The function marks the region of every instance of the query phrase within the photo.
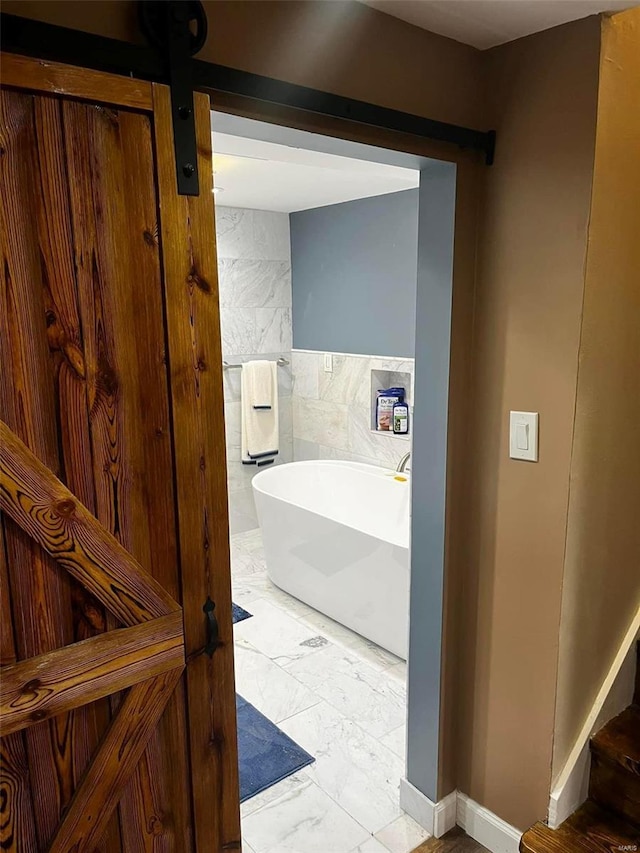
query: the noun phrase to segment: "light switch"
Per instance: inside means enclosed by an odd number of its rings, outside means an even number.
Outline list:
[[[333,373],[333,364],[332,353],[324,353],[324,372],[329,373]]]
[[[519,422],[516,425],[516,446],[518,450],[526,451],[529,449],[528,428],[528,424]]]
[[[538,462],[538,413],[515,411],[510,411],[510,458]]]

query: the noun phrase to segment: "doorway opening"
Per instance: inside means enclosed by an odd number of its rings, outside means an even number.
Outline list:
[[[416,343],[423,359],[448,363],[449,338],[434,329],[425,343],[420,330],[446,315],[446,286],[439,306],[437,286],[443,280],[451,294],[451,266],[434,267],[452,248],[455,166],[214,112],[212,116],[217,249],[219,273],[230,527],[243,838],[248,851],[267,853],[287,839],[296,849],[351,852],[366,843],[377,850],[411,851],[428,832],[401,809],[400,780],[436,799],[439,692],[433,662],[439,679],[440,642],[425,650],[422,618],[409,625],[409,592],[422,612],[434,576],[416,578],[416,566],[439,559],[443,559],[446,384],[433,363],[417,370]],[[270,361],[266,376],[273,376],[273,397],[259,402],[277,408],[276,444],[251,453],[251,361]],[[417,649],[413,691],[435,716],[435,746],[407,720],[407,660],[410,646]],[[416,552],[410,556],[411,493],[419,498],[418,523],[433,522],[427,542],[419,533]],[[418,489],[412,483],[412,440],[415,432],[429,446],[418,453],[418,464],[431,469]],[[427,602],[430,642],[441,629],[441,603]],[[446,194],[422,196],[446,165]],[[412,778],[406,762],[408,733],[420,769]],[[435,766],[423,767],[424,754],[436,757]],[[416,310],[431,312],[430,320],[416,316]]]

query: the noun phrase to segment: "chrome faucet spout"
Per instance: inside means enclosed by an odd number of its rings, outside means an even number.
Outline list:
[[[402,473],[406,471],[408,462],[411,456],[411,450],[402,457],[397,466],[396,471]]]

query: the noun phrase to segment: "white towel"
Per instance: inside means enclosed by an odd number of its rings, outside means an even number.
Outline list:
[[[279,452],[279,428],[277,378],[277,364],[273,361],[257,360],[243,364],[241,378],[241,421],[242,463],[247,464],[256,464],[260,466],[270,463]]]

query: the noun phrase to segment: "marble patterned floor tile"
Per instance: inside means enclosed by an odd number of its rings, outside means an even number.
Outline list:
[[[281,610],[288,616],[297,619],[301,619],[315,612],[311,607],[280,589],[269,579],[266,569],[261,542],[256,535],[248,537],[245,548],[231,539],[231,569],[233,589],[248,600],[252,599],[261,598],[273,604]],[[257,531],[248,531],[253,534]]]
[[[399,818],[375,834],[375,838],[383,843],[391,853],[411,853],[417,846],[430,837],[429,833],[425,830],[407,814],[402,814]]]
[[[319,636],[296,620],[286,615],[284,611],[265,599],[258,599],[253,604],[252,611],[253,617],[235,625],[234,636],[236,645],[250,644],[281,666],[291,664],[305,657],[312,657],[329,644],[327,640]]]
[[[315,611],[308,605],[285,592],[271,582],[270,582],[265,591],[264,598],[274,604],[291,617],[301,621]],[[316,635],[323,632],[312,629]]]
[[[253,599],[268,599],[269,594],[272,584],[266,575],[262,572],[256,572],[255,574],[242,576],[234,579],[232,576],[232,584],[234,589],[243,590],[248,593],[249,590],[253,590]]]
[[[304,659],[291,661],[285,658],[288,671],[295,677],[341,712],[375,737],[381,738],[406,721],[406,689],[401,683],[389,680],[382,671],[377,670],[360,660],[348,650],[332,645]]]
[[[252,530],[239,535],[231,537],[231,542],[233,546],[250,553],[259,553],[264,559],[262,532],[258,526]]]
[[[349,650],[361,660],[378,670],[384,670],[403,661],[391,653],[315,609],[309,608],[310,612],[306,615],[298,618],[310,627],[317,630],[334,644]]]
[[[397,667],[407,666],[404,661],[389,651],[379,646],[375,643],[358,635],[354,635],[354,639],[349,648],[360,658],[376,669],[385,670],[393,670]]]
[[[400,682],[406,685],[407,681],[407,663],[401,660],[400,661],[389,667],[385,670],[388,676],[392,679]]]
[[[254,515],[250,515],[237,509],[230,505],[229,516],[229,529],[231,534],[235,535],[255,529],[257,523],[257,519]]]
[[[253,574],[249,574],[234,578],[232,577],[233,600],[242,605],[243,600],[246,602],[259,600],[275,602],[272,597],[274,586],[264,572],[260,571]]]
[[[406,752],[406,724],[403,724],[382,737],[379,741],[393,751],[404,763]]]
[[[259,552],[246,551],[239,547],[231,544],[231,570],[232,580],[241,579],[246,577],[264,573],[264,562]]]
[[[351,853],[389,853],[389,850],[376,839],[372,837],[362,844],[357,846]]]
[[[235,657],[236,691],[273,722],[280,725],[282,721],[311,707],[320,702],[320,698],[267,657],[249,644],[235,646]]]
[[[283,721],[280,728],[317,759],[306,770],[311,779],[348,813],[373,834],[401,815],[399,803],[399,782],[404,770],[403,761],[389,749],[327,703],[321,702]]]
[[[295,789],[309,782],[309,777],[306,772],[306,769],[302,769],[278,782],[270,787],[250,798],[240,805],[241,817],[243,821],[250,814],[260,809],[274,801],[286,795]]]
[[[310,779],[302,785],[296,787],[279,798],[247,816],[243,822],[243,832],[249,844],[259,853],[349,853],[354,847],[368,839],[369,833],[343,810]]]
[[[348,648],[353,642],[354,632],[319,611],[310,608],[310,612],[304,616],[298,618],[311,629],[315,630],[320,633],[328,639],[334,644],[343,648]]]
[[[255,584],[247,583],[247,578],[232,580],[232,597],[233,601],[246,609],[251,610],[249,605],[262,597],[261,591],[257,588]]]

